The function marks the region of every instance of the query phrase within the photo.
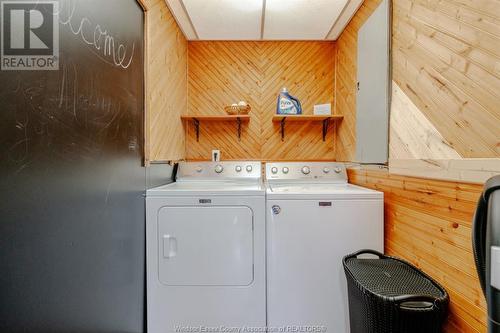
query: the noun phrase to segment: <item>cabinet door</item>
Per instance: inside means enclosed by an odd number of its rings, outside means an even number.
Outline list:
[[[253,280],[253,215],[251,209],[247,207],[164,207],[159,212],[158,218],[159,266],[159,276],[160,282],[167,285],[218,286],[245,286],[251,284]]]
[[[357,69],[358,84],[357,99],[356,134],[356,161],[366,163],[386,163],[388,159],[389,141],[390,67],[390,31],[389,8],[388,0],[384,0],[361,28],[358,33],[358,46]]]

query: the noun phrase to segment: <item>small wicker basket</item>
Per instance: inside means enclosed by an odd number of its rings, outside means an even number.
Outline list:
[[[247,115],[251,110],[251,106],[249,105],[241,106],[237,105],[239,106],[226,106],[224,109],[227,114],[232,115]]]

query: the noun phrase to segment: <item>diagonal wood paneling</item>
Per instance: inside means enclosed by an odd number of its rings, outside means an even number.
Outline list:
[[[196,142],[194,130],[192,124],[186,124],[187,138],[186,150],[188,159],[210,159],[212,149],[220,149],[222,159],[232,159],[259,158],[261,142],[260,131],[261,96],[260,87],[262,76],[260,70],[260,64],[261,56],[259,43],[253,42],[189,42],[189,86],[189,114],[224,114],[223,107],[242,100],[249,103],[252,107],[250,122],[242,127],[242,136],[239,142],[236,136],[236,124],[230,122],[212,123],[201,123],[200,140]]]
[[[385,253],[403,258],[411,262],[444,285],[450,295],[450,315],[444,331],[451,333],[465,332],[478,333],[486,332],[486,324],[485,301],[477,278],[472,251],[471,238],[472,219],[477,200],[482,190],[481,185],[442,181],[393,175],[385,171],[361,170],[349,170],[349,182],[384,192],[385,210]]]
[[[272,117],[275,113],[277,95],[282,87],[286,87],[301,100],[305,113],[312,114],[312,106],[316,104],[333,102],[334,88],[334,43],[330,42],[189,42],[189,114],[224,114],[223,107],[243,99],[252,105],[251,119],[248,125],[243,126],[241,142],[236,139],[236,126],[232,123],[213,123],[201,124],[200,141],[196,142],[193,124],[186,124],[187,140],[187,159],[208,159],[212,149],[221,149],[223,159],[258,159],[271,160],[294,159],[334,159],[334,132],[330,130],[326,142],[322,142],[321,123],[287,124],[285,142],[281,141],[279,125],[272,123]]]
[[[277,94],[283,87],[287,87],[291,94],[299,98],[302,104],[304,114],[312,114],[314,104],[333,103],[334,91],[334,44],[330,42],[262,42],[263,56],[262,69],[263,73],[262,92],[262,136],[263,140],[262,151],[262,159],[269,160],[310,160],[335,159],[334,132],[331,128],[325,142],[322,141],[322,123],[287,123],[285,141],[281,142],[280,127],[278,123],[272,123],[271,119],[276,111],[276,104]]]
[[[393,80],[392,85],[392,98],[390,120],[391,124],[390,129],[390,156],[400,159],[413,159],[417,158],[424,159],[461,159],[461,157],[451,146],[422,112],[413,103],[397,84]]]

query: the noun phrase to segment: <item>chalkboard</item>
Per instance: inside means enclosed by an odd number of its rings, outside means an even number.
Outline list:
[[[0,287],[0,332],[144,332],[144,196],[146,171],[143,166],[144,134],[144,12],[135,0],[60,0],[58,17],[59,39],[59,69],[48,71],[0,71]]]

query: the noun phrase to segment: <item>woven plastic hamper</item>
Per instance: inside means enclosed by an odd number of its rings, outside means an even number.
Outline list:
[[[392,257],[386,256],[376,251],[370,250],[362,250],[342,258],[348,286],[350,325],[351,333],[438,333],[442,331],[442,326],[447,316],[449,297],[445,289],[427,275],[405,261]],[[370,254],[379,258],[359,258],[362,254]]]

